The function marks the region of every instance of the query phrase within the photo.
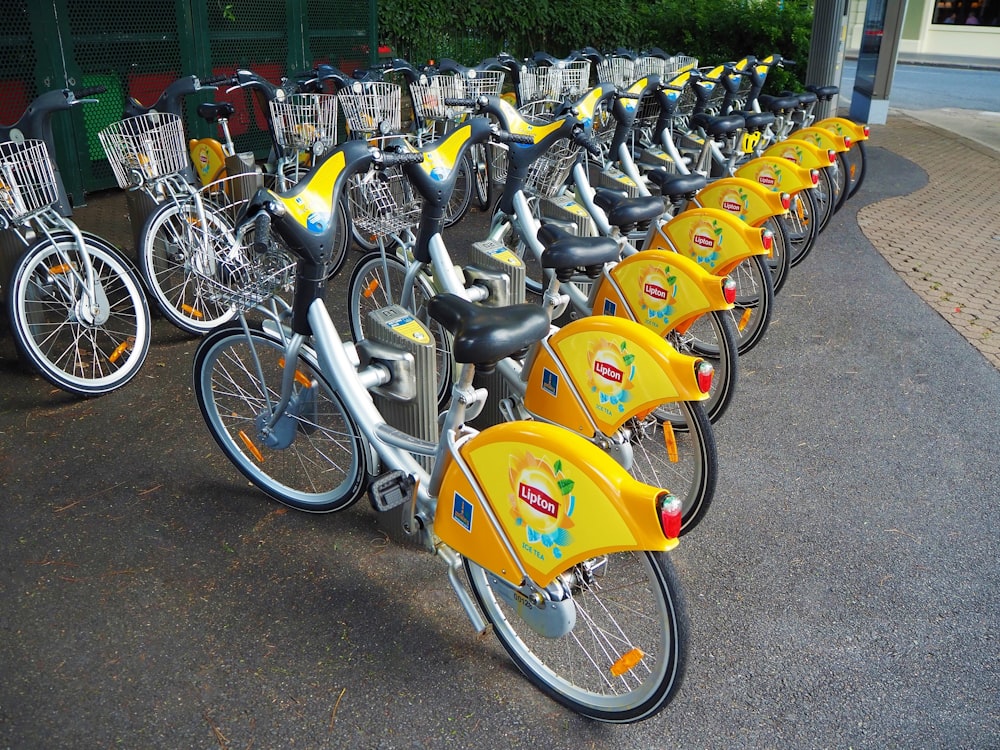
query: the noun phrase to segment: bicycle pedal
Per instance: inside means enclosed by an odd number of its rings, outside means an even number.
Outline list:
[[[413,494],[415,487],[415,481],[413,477],[403,472],[397,470],[385,473],[374,479],[370,484],[368,493],[373,509],[377,512],[386,512],[398,507],[409,501]]]

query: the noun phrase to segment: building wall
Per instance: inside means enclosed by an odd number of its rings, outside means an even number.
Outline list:
[[[907,54],[952,56],[996,61],[1000,59],[1000,25],[985,25],[998,22],[997,10],[1000,0],[908,0],[900,40],[899,53],[904,59]],[[863,34],[867,0],[848,0],[848,14],[846,40],[846,53],[850,56],[857,55]],[[960,19],[971,12],[982,13],[985,24],[977,25],[935,23],[953,10],[957,10]]]

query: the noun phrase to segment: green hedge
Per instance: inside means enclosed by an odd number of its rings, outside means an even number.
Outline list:
[[[495,0],[379,0],[379,28],[382,41],[392,47],[395,55],[416,64],[448,56],[470,66],[503,50],[521,58],[540,50],[562,58],[572,50],[589,45],[606,52],[621,46],[636,51],[655,46],[670,52],[696,56],[702,65],[712,65],[752,54],[761,57],[775,52],[797,61],[795,68],[775,71],[769,76],[767,90],[800,89],[804,80],[812,26],[813,0],[654,0],[640,3],[630,0],[537,0],[527,3],[502,3]],[[462,28],[455,34],[456,19],[461,19]]]

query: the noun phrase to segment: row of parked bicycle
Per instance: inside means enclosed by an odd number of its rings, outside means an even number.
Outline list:
[[[9,230],[24,237],[25,251],[6,295],[18,344],[52,381],[80,393],[103,393],[135,376],[149,343],[149,320],[141,285],[171,322],[203,337],[194,356],[194,388],[201,412],[218,445],[249,480],[279,502],[314,513],[341,510],[367,492],[385,530],[442,558],[459,601],[478,630],[490,624],[515,662],[547,695],[585,715],[613,723],[647,718],[666,706],[681,682],[687,638],[680,591],[665,553],[703,518],[715,492],[718,464],[713,427],[734,400],[739,358],[761,341],[790,268],[806,258],[831,215],[861,186],[868,128],[841,118],[814,119],[815,103],[837,93],[834,87],[770,97],[761,93],[769,68],[786,63],[778,55],[701,69],[692,58],[660,52],[601,54],[589,47],[562,60],[540,53],[525,61],[502,55],[470,68],[451,61],[421,70],[401,59],[351,77],[321,65],[297,83],[270,84],[247,70],[236,73],[229,85],[252,88],[265,106],[272,151],[263,169],[232,146],[227,103],[203,103],[197,114],[220,125],[223,140],[184,141],[181,100],[205,87],[193,76],[176,81],[157,104],[101,131],[120,186],[128,188],[142,283],[112,247],[74,227],[44,196],[25,203],[43,181],[25,171],[49,162],[37,143],[4,144],[2,197]],[[341,337],[324,302],[326,287],[342,268],[352,241],[366,250],[347,280],[349,336]],[[461,259],[448,248],[448,230],[474,202],[491,214],[489,231]],[[455,574],[464,564],[474,599]]]

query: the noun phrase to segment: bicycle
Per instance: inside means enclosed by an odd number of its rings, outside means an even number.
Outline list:
[[[497,364],[495,377],[485,383],[490,395],[482,416],[489,423],[528,417],[567,426],[611,453],[641,481],[669,484],[682,503],[682,530],[692,529],[708,511],[717,479],[717,458],[711,426],[700,402],[708,397],[715,373],[701,357],[680,355],[651,330],[623,317],[590,316],[564,325],[519,357],[507,357]],[[439,385],[452,382],[450,337],[427,316],[426,305],[435,294],[447,292],[492,307],[524,302],[524,264],[498,242],[474,243],[470,260],[459,272],[443,238],[442,214],[455,178],[455,167],[471,144],[500,138],[511,145],[532,141],[531,136],[514,136],[492,129],[485,117],[474,117],[451,134],[418,150],[425,160],[402,167],[423,202],[419,233],[408,243],[401,243],[364,257],[355,268],[348,285],[349,321],[352,337],[359,340],[368,332],[369,314],[389,304],[399,304],[432,330],[436,344],[435,371]],[[551,319],[559,297],[558,278],[579,266],[600,267],[619,255],[617,243],[598,239],[598,246],[574,246],[556,237],[541,262],[556,272],[544,306]],[[709,284],[706,294],[721,293],[719,279],[714,290]]]
[[[53,112],[95,100],[84,97],[101,89],[89,89],[77,97],[70,89],[46,93],[37,98],[16,125],[4,128],[4,136],[18,135],[18,139],[0,143],[0,243],[6,256],[16,256],[8,279],[3,277],[10,328],[19,353],[51,384],[77,395],[98,396],[124,386],[137,375],[147,355],[150,342],[150,315],[141,284],[122,253],[100,237],[82,231],[69,217],[69,202],[45,142],[51,140],[50,117]]]
[[[199,407],[216,442],[247,478],[281,502],[313,511],[343,509],[359,498],[374,471],[368,495],[379,517],[389,517],[398,534],[444,561],[450,583],[475,630],[484,633],[489,625],[522,673],[549,697],[580,714],[604,722],[634,722],[651,717],[668,705],[679,687],[686,659],[686,617],[675,573],[664,553],[677,544],[679,505],[666,491],[638,483],[600,449],[561,427],[526,421],[505,423],[477,432],[465,424],[485,395],[471,385],[476,371],[531,345],[549,331],[547,315],[536,305],[484,308],[452,295],[439,295],[429,302],[429,316],[450,331],[460,372],[439,431],[433,385],[418,373],[432,367],[432,335],[401,307],[386,308],[377,315],[380,340],[342,341],[323,300],[330,233],[314,235],[296,199],[314,205],[337,200],[350,175],[378,165],[385,169],[414,157],[387,154],[360,141],[348,141],[332,152],[288,194],[261,192],[250,204],[254,252],[268,251],[272,230],[296,256],[295,291],[289,317],[277,316],[252,329],[246,318],[209,334],[199,343],[194,360],[194,388]],[[414,436],[389,422],[378,404],[390,402],[432,407],[434,438]],[[469,588],[458,578],[464,567]]]

